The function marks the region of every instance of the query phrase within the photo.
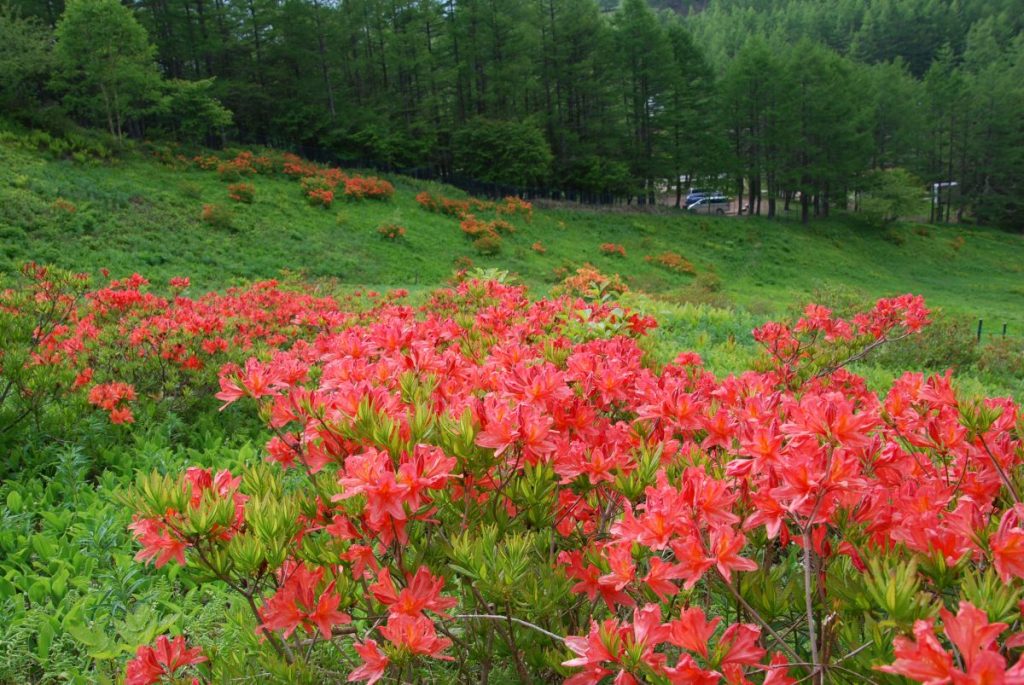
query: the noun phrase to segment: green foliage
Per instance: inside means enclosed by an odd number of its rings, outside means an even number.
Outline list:
[[[116,0],[71,0],[55,31],[55,54],[59,68],[56,83],[67,90],[72,111],[80,111],[96,123],[105,123],[111,135],[121,140],[127,120],[150,109],[156,100],[160,79],[153,59],[156,50],[149,43],[145,29],[137,21],[129,9]]]
[[[33,105],[40,87],[52,66],[52,57],[48,33],[41,22],[34,17],[24,17],[17,7],[6,2],[0,5],[0,109],[23,114]]]
[[[913,338],[897,342],[882,348],[874,359],[878,363],[894,370],[911,368],[941,371],[950,368],[957,370],[966,369],[978,361],[980,349],[976,341],[974,326],[977,323],[965,317],[951,316],[940,310],[932,312],[932,324]]]
[[[164,93],[158,108],[158,118],[162,126],[172,134],[176,140],[186,143],[201,144],[213,136],[221,133],[232,124],[233,116],[212,94],[214,79],[205,79],[196,81],[178,80],[168,80],[163,83]]]
[[[552,157],[551,151],[539,129],[529,123],[483,119],[476,119],[458,132],[453,141],[453,152],[456,169],[467,176],[485,181],[521,186],[531,186],[545,181],[550,172]]]

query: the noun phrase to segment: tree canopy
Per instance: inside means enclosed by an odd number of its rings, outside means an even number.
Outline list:
[[[0,17],[0,107],[16,115],[57,103],[83,123],[104,126],[115,136],[161,134],[192,142],[224,141],[314,147],[345,157],[501,180],[649,199],[655,189],[673,188],[680,203],[686,186],[714,186],[739,197],[752,211],[771,215],[795,201],[806,217],[854,202],[874,170],[900,167],[929,184],[956,181],[960,193],[944,193],[934,216],[1019,225],[1024,101],[1022,18],[1018,0],[836,0],[730,0],[651,2],[644,0],[224,0],[139,0],[129,5],[105,0],[16,0]]]

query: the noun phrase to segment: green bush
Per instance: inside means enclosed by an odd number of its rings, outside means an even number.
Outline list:
[[[549,177],[553,156],[541,130],[532,124],[524,122],[498,121],[478,118],[460,129],[453,140],[453,150],[456,170],[470,177],[484,181],[521,186],[527,186],[542,182]]]
[[[201,213],[201,220],[206,223],[217,228],[228,229],[233,228],[233,212],[229,207],[213,204],[204,204]]]
[[[976,366],[981,373],[1002,379],[1009,378],[1024,379],[1024,344],[1018,340],[1001,339],[984,346],[981,350]]]
[[[873,357],[877,364],[895,370],[917,369],[940,370],[951,368],[958,370],[967,368],[978,361],[980,352],[976,339],[972,320],[947,314],[940,310],[933,310],[932,315],[932,324],[910,339],[893,342],[882,347]]]
[[[480,255],[495,255],[500,253],[502,245],[502,238],[498,235],[494,233],[488,233],[471,242],[474,248]]]

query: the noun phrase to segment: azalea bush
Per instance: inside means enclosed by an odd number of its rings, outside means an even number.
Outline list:
[[[351,177],[344,180],[344,193],[347,198],[354,200],[372,199],[377,200],[388,200],[394,195],[394,187],[390,182],[376,177]]]
[[[185,277],[172,278],[164,287],[167,296],[150,292],[150,282],[138,273],[120,280],[29,264],[0,291],[0,446],[19,445],[15,436],[33,428],[40,439],[48,436],[56,442],[68,439],[73,427],[54,424],[67,410],[88,414],[90,410],[106,415],[112,424],[132,424],[140,413],[155,420],[172,413],[186,419],[214,406],[219,372],[225,364],[240,364],[257,351],[310,340],[323,330],[350,324],[395,299],[351,295],[341,299],[314,294],[310,289],[288,289],[274,281],[259,282],[247,287],[189,297],[190,281]],[[0,468],[0,475],[16,465],[13,457]]]
[[[202,206],[200,214],[201,221],[217,228],[226,229],[232,228],[234,219],[234,214],[230,208],[222,205],[207,203]]]
[[[333,297],[269,282],[222,293],[192,294],[188,278],[175,278],[157,295],[143,277],[99,278],[31,265],[0,291],[0,415],[4,440],[33,430],[59,443],[84,419],[107,421],[112,432],[141,430],[169,410],[180,416],[221,405],[225,426],[240,416],[264,424],[269,436],[260,456],[251,451],[231,469],[203,464],[141,473],[119,500],[130,513],[137,558],[212,600],[206,615],[223,611],[222,641],[149,611],[141,645],[116,648],[76,610],[46,625],[51,643],[63,628],[105,659],[121,657],[127,683],[212,682],[255,677],[286,682],[477,682],[486,679],[520,682],[885,682],[902,677],[929,683],[1017,682],[1022,676],[1022,578],[1024,574],[1024,506],[1020,501],[1023,421],[1011,400],[963,395],[949,374],[906,373],[879,397],[849,367],[888,344],[906,344],[927,327],[931,315],[916,296],[887,299],[846,318],[813,304],[795,321],[766,323],[753,332],[763,354],[750,371],[719,379],[691,352],[662,365],[649,353],[654,320],[619,305],[621,283],[589,266],[572,275],[550,299],[532,300],[497,273],[466,275],[416,308],[403,303],[404,292]],[[0,584],[0,594],[33,603],[65,596],[68,579],[16,575]],[[23,499],[10,495],[9,512],[23,511]]]
[[[396,241],[404,237],[407,231],[405,227],[395,224],[385,224],[378,227],[377,232],[383,239],[391,241]]]
[[[306,192],[307,200],[311,206],[322,207],[329,210],[335,200],[334,191],[327,189],[313,188]]]
[[[228,191],[229,197],[232,201],[248,204],[253,202],[255,195],[255,187],[249,183],[237,183],[228,186]]]
[[[659,266],[667,270],[677,273],[691,275],[696,274],[696,269],[690,261],[677,253],[671,252],[666,252],[656,255],[648,255],[644,257],[645,261]]]
[[[619,244],[611,243],[602,243],[599,247],[601,254],[608,256],[616,256],[624,258],[626,255],[625,247]]]
[[[234,592],[257,640],[246,641],[232,655],[198,652],[186,643],[164,644],[148,682],[197,664],[196,678],[220,681],[245,663],[293,678],[374,682],[479,682],[494,673],[514,682],[718,683],[880,682],[897,677],[932,683],[1015,682],[1021,678],[1024,505],[1020,502],[1021,427],[1017,406],[1007,399],[961,397],[949,375],[904,374],[879,398],[847,367],[879,347],[918,334],[930,316],[917,296],[880,300],[870,310],[844,319],[814,304],[795,322],[768,323],[753,332],[764,353],[753,371],[718,379],[690,352],[661,367],[644,352],[653,321],[616,305],[614,290],[594,271],[576,275],[582,293],[531,302],[520,287],[468,278],[417,308],[384,301],[369,316],[341,317],[303,341],[280,343],[220,372],[218,397],[227,411],[257,413],[271,432],[262,461],[235,472],[194,466],[181,473],[144,473],[123,500],[137,513],[131,528],[139,544],[137,558]]]
[[[480,255],[491,256],[500,253],[503,241],[499,233],[488,231],[482,233],[471,242],[473,247]]]

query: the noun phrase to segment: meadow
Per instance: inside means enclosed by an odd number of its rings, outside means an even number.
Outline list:
[[[854,216],[841,214],[806,225],[787,219],[698,217],[671,210],[651,212],[586,208],[544,210],[529,223],[521,222],[498,254],[483,257],[466,242],[452,217],[425,212],[414,199],[421,190],[458,199],[466,195],[453,188],[402,177],[390,178],[397,191],[388,203],[337,201],[329,210],[309,206],[293,179],[261,176],[251,181],[256,193],[251,204],[230,201],[226,182],[209,170],[168,167],[142,152],[104,163],[57,160],[9,141],[0,147],[0,226],[3,240],[0,267],[9,272],[28,259],[79,269],[107,268],[122,276],[141,270],[157,280],[187,273],[197,288],[218,288],[256,278],[276,277],[285,270],[367,287],[431,287],[449,277],[461,262],[513,271],[538,295],[583,263],[621,275],[629,286],[672,302],[699,298],[701,275],[721,294],[718,303],[739,305],[759,315],[778,315],[807,301],[816,290],[839,285],[867,299],[907,292],[922,294],[932,305],[975,320],[982,318],[991,332],[1007,323],[1009,332],[1024,336],[1024,239],[1020,235],[976,226],[901,224],[887,230],[873,227]],[[200,219],[203,204],[218,204],[232,211],[231,227],[211,228]],[[676,272],[644,259],[675,252],[692,265],[694,273]],[[382,224],[398,224],[410,229],[399,242],[382,241],[375,231]],[[604,243],[622,245],[626,256],[600,252]],[[61,198],[77,209],[71,216],[53,204]],[[538,242],[544,253],[531,249]]]
[[[1020,512],[1021,427],[1012,397],[1023,394],[1024,362],[1012,334],[1024,327],[1018,287],[1022,237],[979,227],[901,224],[883,231],[844,215],[803,226],[794,221],[535,207],[516,199],[480,200],[440,185],[323,168],[271,152],[190,153],[150,146],[112,158],[84,151],[54,160],[46,138],[7,134],[0,145],[0,451],[0,682],[438,682],[703,683],[890,682],[922,676],[966,682],[1019,677],[1009,660],[1020,646],[1024,527]],[[1007,324],[1012,337],[973,343],[975,319]]]

